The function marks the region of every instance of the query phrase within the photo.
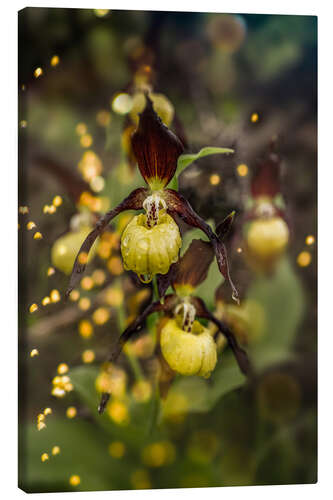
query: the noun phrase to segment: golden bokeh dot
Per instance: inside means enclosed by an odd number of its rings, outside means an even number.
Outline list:
[[[109,13],[109,9],[94,9],[94,12],[96,16],[97,17],[101,18],[105,16]]]
[[[256,113],[252,113],[251,118],[251,122],[254,123],[258,122],[259,118],[259,117],[258,113],[254,112]]]
[[[118,307],[122,304],[124,299],[124,295],[123,291],[119,288],[114,288],[110,287],[112,288],[108,288],[105,294],[105,300],[107,304],[114,307]]]
[[[42,301],[42,305],[45,306],[51,303],[51,301],[50,297],[47,296],[43,298]]]
[[[90,276],[87,276],[82,279],[80,284],[82,288],[83,289],[88,291],[92,289],[94,285],[94,281],[93,280]]]
[[[80,254],[78,256],[78,262],[83,265],[86,264],[87,264],[88,260],[88,253],[84,252],[80,252]]]
[[[36,303],[32,303],[34,304],[31,304],[29,308],[29,312],[32,313],[38,310],[38,305]]]
[[[311,254],[307,251],[301,251],[297,257],[297,264],[301,267],[305,267],[309,266],[312,260],[312,258]]]
[[[53,198],[53,202],[52,202],[55,207],[59,207],[63,202],[62,196],[58,195]]]
[[[21,120],[20,123],[20,127],[22,128],[26,128],[27,126],[27,120]]]
[[[92,336],[93,332],[93,327],[90,321],[84,319],[79,322],[79,328],[78,326],[79,332],[79,334],[84,338],[89,338]]]
[[[53,289],[50,294],[51,301],[54,303],[59,302],[61,298],[59,291],[57,289]]]
[[[94,282],[94,284],[98,286],[103,285],[106,279],[106,275],[104,271],[100,269],[96,269],[92,274],[92,278]]]
[[[78,290],[74,289],[70,294],[69,299],[74,302],[75,302],[76,300],[77,302],[80,297],[80,292]]]
[[[41,67],[37,67],[34,72],[35,79],[36,78],[40,78],[38,77],[42,76],[43,72],[43,69]]]
[[[29,213],[29,209],[28,206],[20,206],[19,209],[19,213],[22,214],[27,214]]]
[[[82,354],[82,361],[87,364],[92,363],[95,359],[95,354],[93,350],[85,350]]]
[[[35,349],[32,349],[30,353],[30,357],[32,358],[39,355],[39,353],[38,349],[34,348]]]
[[[216,174],[212,174],[210,177],[210,184],[214,186],[218,185],[221,181],[220,175]]]
[[[103,177],[101,176],[97,176],[93,178],[92,178],[90,182],[90,186],[93,191],[96,192],[100,192],[104,189],[105,183],[105,181]]]
[[[32,230],[33,228],[37,227],[35,223],[33,221],[29,221],[31,222],[28,222],[26,226],[28,230]]]
[[[245,164],[241,164],[237,166],[237,172],[240,177],[245,177],[248,173],[248,166]]]
[[[87,127],[85,123],[79,122],[81,123],[78,123],[75,130],[76,130],[77,135],[83,135],[87,133]]]
[[[33,239],[42,239],[43,237],[42,233],[40,232],[36,232],[33,237]]]
[[[75,418],[77,414],[77,410],[76,407],[72,406],[71,406],[67,408],[66,413],[66,417],[70,419]]]
[[[91,304],[91,303],[90,299],[86,297],[82,297],[79,301],[78,305],[81,310],[86,311],[90,308]]]
[[[309,235],[307,236],[305,241],[308,246],[313,245],[315,242],[315,237],[313,235]]]
[[[69,479],[69,482],[71,486],[77,486],[81,483],[81,479],[79,475],[71,475]]]
[[[45,408],[43,413],[44,413],[45,416],[52,414],[52,409],[50,407],[46,407],[48,408]]]
[[[109,404],[107,408],[108,415],[110,416],[113,421],[119,425],[127,425],[129,422],[129,414],[128,409],[125,403],[119,400],[113,399]]]
[[[97,309],[96,309],[92,315],[92,318],[95,324],[98,325],[102,325],[106,323],[110,317],[110,312],[105,308],[101,307]]]
[[[58,55],[54,55],[54,57],[53,55],[50,61],[51,66],[54,67],[58,65],[60,61],[60,59]]]
[[[107,266],[111,274],[115,275],[119,275],[123,273],[123,265],[121,260],[120,257],[114,256],[109,259],[107,263]]]
[[[43,453],[41,456],[41,461],[44,462],[48,460],[49,460],[49,456],[48,453]]]
[[[60,452],[60,447],[56,445],[57,446],[53,446],[52,451],[52,455],[58,455]]]
[[[91,135],[89,134],[85,134],[81,136],[80,141],[81,146],[85,148],[89,148],[93,143],[93,139]]]
[[[60,363],[57,368],[57,371],[59,375],[62,375],[68,372],[69,370],[69,368],[67,364],[65,363]]]
[[[55,269],[53,267],[49,267],[47,271],[47,276],[53,276],[51,275],[55,274]]]

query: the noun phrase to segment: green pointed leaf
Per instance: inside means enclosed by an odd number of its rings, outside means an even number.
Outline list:
[[[184,154],[179,156],[177,164],[177,168],[176,175],[177,177],[182,173],[184,169],[197,160],[204,157],[216,154],[229,154],[234,153],[234,150],[229,148],[213,147],[204,147],[196,154]]]

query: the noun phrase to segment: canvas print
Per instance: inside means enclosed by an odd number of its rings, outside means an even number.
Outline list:
[[[26,492],[59,492],[297,484],[317,482],[317,18],[310,16],[53,8],[23,8],[19,13],[18,90],[19,201],[18,212],[19,283],[19,487]]]

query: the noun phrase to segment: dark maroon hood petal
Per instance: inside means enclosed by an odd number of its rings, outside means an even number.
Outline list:
[[[100,218],[95,227],[86,238],[81,246],[74,263],[68,287],[66,291],[66,297],[68,297],[71,292],[79,282],[86,267],[86,264],[78,262],[80,254],[88,254],[97,237],[101,235],[111,220],[120,213],[126,210],[137,210],[142,209],[142,205],[144,200],[148,194],[147,190],[144,188],[139,188],[135,190],[116,207]]]
[[[181,142],[175,134],[165,126],[157,114],[154,110],[152,102],[148,96],[146,96],[146,106],[144,110],[140,115],[138,128],[131,138],[133,152],[137,160],[140,171],[145,181],[150,184],[155,180],[160,181],[162,186],[166,186],[170,181],[174,175],[176,170],[178,157],[183,153],[184,148]]]
[[[191,242],[189,247],[185,253],[175,265],[175,268],[172,279],[172,283],[173,287],[180,285],[190,285],[194,288],[201,284],[206,279],[210,265],[214,257],[214,252],[211,243],[196,239]]]
[[[255,172],[251,182],[251,192],[253,197],[256,198],[263,196],[274,198],[280,191],[280,166],[281,162],[279,157],[276,153],[270,152],[265,158],[258,160],[257,164],[255,167]]]
[[[231,287],[232,291],[232,298],[239,304],[239,296],[236,288],[231,279],[230,275],[226,249],[224,245],[210,227],[193,209],[187,200],[182,195],[171,189],[165,189],[164,194],[165,200],[167,203],[169,215],[179,215],[188,225],[200,228],[208,237],[211,241],[218,265],[221,273]]]

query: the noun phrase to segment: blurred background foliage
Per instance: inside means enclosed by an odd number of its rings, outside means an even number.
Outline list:
[[[316,234],[317,206],[316,63],[317,45],[316,18],[297,16],[241,15],[37,8],[27,8],[19,13],[19,309],[20,487],[29,492],[309,483],[316,481],[317,468],[316,413]],[[221,342],[217,366],[210,379],[176,377],[165,399],[159,400],[154,387],[161,370],[156,357],[156,315],[127,349],[111,372],[102,364],[119,333],[150,299],[151,289],[123,271],[119,249],[119,235],[132,214],[119,216],[98,243],[84,279],[66,303],[63,298],[73,257],[98,216],[143,182],[133,166],[128,138],[137,117],[134,107],[135,92],[147,75],[154,92],[160,95],[160,113],[186,144],[188,152],[197,152],[203,146],[234,147],[235,155],[206,157],[194,163],[180,178],[180,189],[200,215],[215,225],[234,209],[237,216],[227,243],[233,278],[241,293],[242,306],[232,305],[215,263],[197,293],[211,309],[230,323],[247,349],[258,374],[254,382],[247,384],[227,347]],[[268,271],[246,256],[246,226],[244,216],[251,205],[250,181],[257,158],[264,155],[273,136],[283,161],[280,195],[290,230],[289,246]],[[96,414],[100,390],[111,386],[113,395],[104,416]],[[184,249],[200,232],[182,226]]]

